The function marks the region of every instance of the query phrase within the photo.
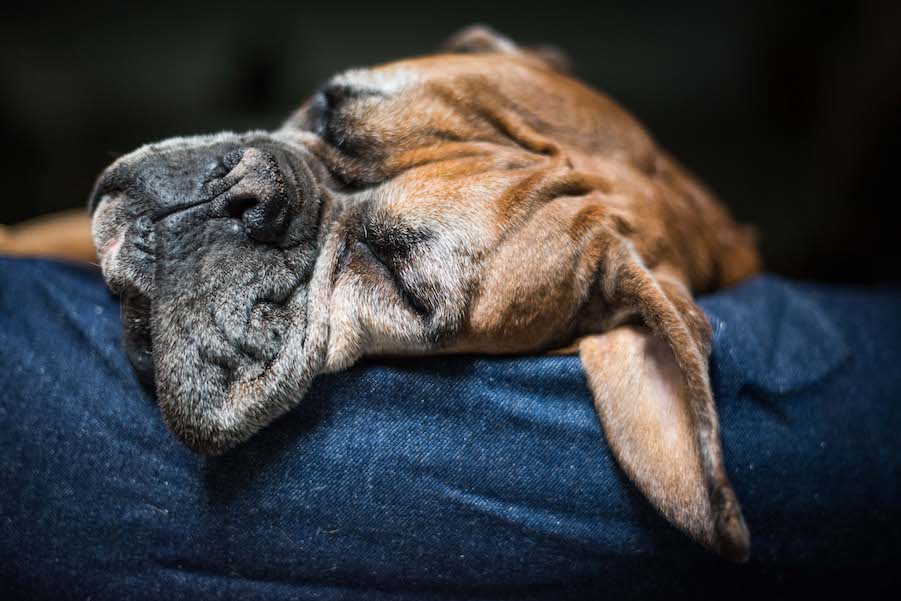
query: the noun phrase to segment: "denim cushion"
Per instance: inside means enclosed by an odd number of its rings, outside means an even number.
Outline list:
[[[767,275],[700,301],[715,327],[711,372],[718,401],[726,462],[753,536],[753,556],[746,566],[727,565],[667,525],[626,479],[609,454],[577,357],[437,357],[367,362],[340,374],[319,377],[299,407],[233,452],[211,460],[191,454],[166,431],[152,396],[140,387],[120,346],[120,307],[93,270],[54,262],[0,259],[0,591],[2,598],[181,599],[578,599],[660,597],[862,596],[894,584],[901,535],[901,292],[807,286]]]

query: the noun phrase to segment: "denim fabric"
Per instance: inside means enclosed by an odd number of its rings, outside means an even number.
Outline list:
[[[139,386],[120,346],[119,306],[93,271],[60,263],[1,259],[0,264],[0,592],[3,598],[92,599],[582,599],[656,597],[864,597],[897,583],[901,518],[901,292],[852,290],[799,284],[768,276],[700,301],[715,325],[712,367],[727,464],[753,536],[753,557],[747,565],[730,565],[703,550],[668,525],[626,480],[609,453],[577,357],[453,357],[369,362],[339,374],[320,377],[301,406],[235,451],[213,460],[192,455],[166,431],[152,397]]]

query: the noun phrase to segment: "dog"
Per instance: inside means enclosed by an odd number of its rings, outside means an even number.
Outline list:
[[[155,389],[163,418],[176,437],[198,453],[219,454],[235,446],[299,404],[316,374],[344,369],[365,356],[452,353],[579,353],[608,444],[626,474],[666,518],[693,538],[728,559],[743,561],[749,556],[750,537],[725,468],[708,368],[712,328],[692,295],[735,284],[760,268],[753,230],[736,224],[710,191],[656,145],[638,121],[608,98],[571,77],[560,51],[522,47],[487,28],[475,26],[452,37],[437,54],[339,74],[327,82],[278,130],[178,138],[147,145],[115,161],[100,176],[91,197],[92,233],[105,281],[124,303],[124,346],[140,377]]]

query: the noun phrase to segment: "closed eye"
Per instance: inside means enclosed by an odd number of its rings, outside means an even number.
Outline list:
[[[342,118],[342,110],[355,100],[367,98],[376,98],[385,97],[384,93],[374,89],[358,87],[343,83],[330,82],[319,89],[314,95],[310,110],[310,130],[338,149],[342,149],[349,137],[353,135],[353,125]]]
[[[324,137],[327,125],[334,109],[330,104],[327,96],[322,89],[313,96],[313,98],[310,109],[309,118],[309,129],[318,136]]]

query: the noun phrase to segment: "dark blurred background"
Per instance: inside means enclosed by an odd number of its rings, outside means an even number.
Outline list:
[[[743,2],[648,0],[619,4],[597,1],[582,5],[558,1],[502,3],[460,1],[392,7],[384,3],[244,1],[123,3],[82,1],[58,4],[22,3],[0,10],[0,149],[4,192],[0,205],[0,223],[10,224],[50,211],[83,205],[97,173],[116,156],[146,142],[175,135],[276,126],[321,82],[338,70],[429,52],[445,37],[471,22],[484,22],[524,43],[553,42],[571,55],[578,76],[613,96],[639,117],[656,138],[715,189],[739,219],[758,225],[768,269],[785,275],[830,281],[864,283],[901,281],[898,242],[901,232],[889,214],[897,198],[894,163],[901,133],[901,2],[792,2],[765,0]]]

